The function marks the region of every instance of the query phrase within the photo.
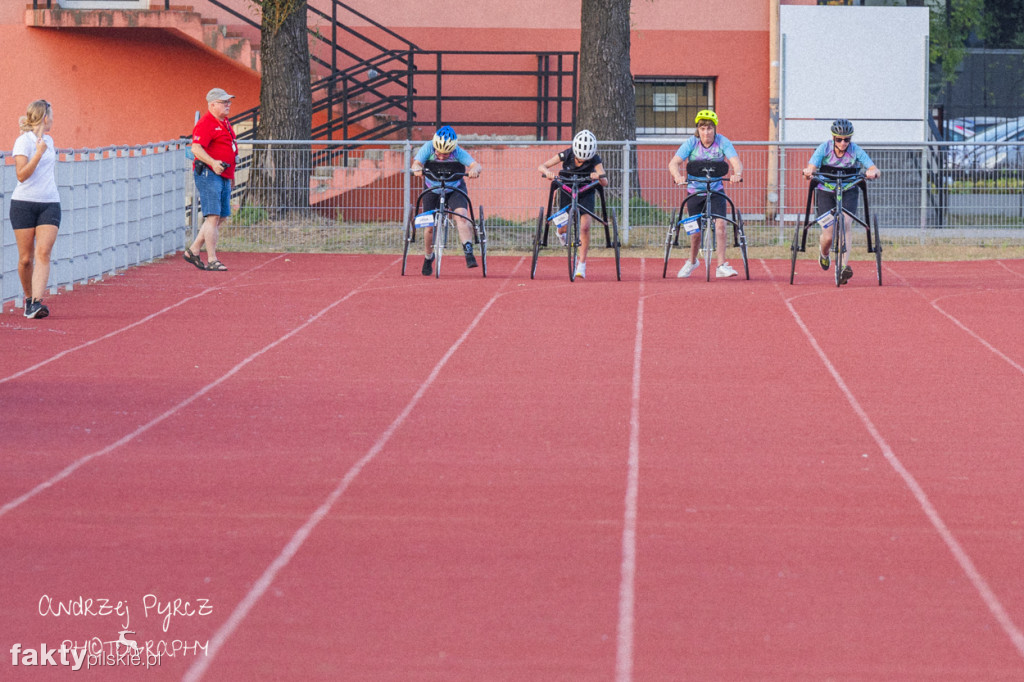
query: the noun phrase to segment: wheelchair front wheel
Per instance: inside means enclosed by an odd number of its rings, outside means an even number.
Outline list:
[[[544,227],[545,217],[543,208],[540,208],[533,243],[533,251],[530,275],[531,279],[535,278],[539,254]]]
[[[477,238],[480,246],[481,257],[482,277],[487,278],[487,240],[484,213],[484,209],[480,205],[477,227],[476,225]]]
[[[711,268],[712,259],[715,253],[715,219],[709,214],[702,217],[702,238],[701,249],[705,258],[706,281],[710,282]]]
[[[846,232],[846,226],[844,217],[842,211],[839,211],[833,229],[833,245],[834,257],[833,267],[836,286],[839,287],[843,284],[842,273],[846,266],[842,264],[842,255],[847,251]]]
[[[746,239],[741,216],[738,216],[734,235],[740,249],[743,262],[746,280],[750,280],[749,267]]]
[[[621,247],[617,222],[617,221],[613,212],[611,216],[612,235],[614,250],[617,281],[621,281],[621,268],[620,249]]]
[[[573,210],[570,216],[566,238],[566,243],[568,260],[569,278],[571,282],[574,282],[576,275],[576,267],[578,263],[578,250],[580,245],[579,224],[579,213]]]
[[[876,269],[878,285],[882,287],[882,245],[880,239],[880,233],[878,225],[877,217],[872,218],[872,223],[874,242],[873,246],[876,262]]]
[[[414,216],[410,215],[403,233],[403,249],[401,275],[404,276],[406,272],[408,253],[411,244],[415,237],[414,228]]]
[[[669,228],[666,238],[663,272],[663,278],[667,277],[668,266],[672,249],[677,239],[678,225],[677,223]]]
[[[794,284],[795,271],[795,267],[799,250],[799,247],[801,228],[799,224],[797,224],[794,230],[793,239],[791,245],[791,265],[790,284]]]

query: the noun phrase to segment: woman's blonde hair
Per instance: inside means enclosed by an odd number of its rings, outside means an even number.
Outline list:
[[[45,117],[51,113],[51,105],[45,100],[37,100],[28,105],[26,115],[19,118],[19,127],[22,132],[35,131],[44,121]]]

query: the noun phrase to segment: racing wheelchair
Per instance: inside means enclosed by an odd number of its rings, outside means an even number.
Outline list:
[[[603,225],[606,239],[606,247],[614,248],[616,275],[617,281],[621,281],[621,262],[620,251],[621,247],[616,219],[613,211],[610,218],[600,180],[591,180],[589,176],[562,170],[551,184],[546,209],[540,208],[533,243],[533,250],[531,270],[531,279],[535,279],[540,249],[547,246],[550,225],[557,227],[566,226],[566,247],[570,282],[575,280],[580,243],[580,219],[583,214],[590,215],[592,219]],[[596,188],[601,204],[601,213],[600,217],[579,203],[579,195]],[[559,190],[563,190],[570,197],[567,204],[552,214],[555,196]]]
[[[460,186],[460,181],[467,175],[464,164],[452,161],[428,161],[423,168],[423,176],[437,184],[420,192],[415,203],[415,210],[411,213],[405,227],[401,274],[405,276],[410,245],[415,241],[417,228],[433,227],[434,276],[439,279],[441,272],[442,260],[450,231],[457,231],[456,220],[465,218],[448,207],[449,197],[456,192],[467,200],[468,211],[468,219],[474,231],[474,242],[480,246],[480,264],[483,277],[487,277],[487,239],[483,207],[480,207],[478,216],[474,214],[473,206],[467,194]],[[432,211],[421,212],[424,197],[440,189],[437,209]]]
[[[842,275],[842,254],[847,253],[849,237],[847,227],[848,223],[863,225],[866,231],[867,251],[875,256],[878,286],[882,286],[882,247],[877,218],[871,218],[865,174],[858,168],[824,165],[811,176],[803,225],[796,225],[791,246],[791,266],[790,285],[794,283],[797,254],[806,250],[807,233],[812,224],[816,224],[823,229],[833,226],[833,240],[831,250],[836,287],[840,286],[849,280]],[[811,211],[815,192],[819,188],[831,193],[835,200],[835,207],[813,219]],[[860,189],[864,205],[864,220],[842,208],[844,193]]]
[[[680,231],[689,236],[700,233],[700,252],[705,261],[706,280],[709,282],[712,269],[711,263],[715,255],[715,219],[724,219],[732,228],[735,246],[740,248],[744,267],[745,279],[750,280],[747,247],[742,216],[731,199],[723,192],[711,189],[712,184],[723,180],[729,173],[730,167],[726,161],[708,161],[688,161],[687,166],[688,182],[703,187],[695,193],[688,195],[681,204],[677,219],[669,228],[666,238],[663,273],[663,278],[667,277],[669,260],[673,247],[678,247]],[[712,213],[711,201],[712,197],[722,197],[726,204],[728,215],[719,215]],[[700,214],[686,215],[687,204],[705,199]]]

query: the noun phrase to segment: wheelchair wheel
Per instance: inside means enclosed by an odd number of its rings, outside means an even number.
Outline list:
[[[448,229],[451,221],[450,217],[439,209],[435,214],[436,218],[435,222],[434,239],[435,269],[435,278],[440,278],[443,253],[447,241],[448,233]]]
[[[487,240],[485,224],[484,211],[482,205],[479,210],[478,222],[476,228],[478,241],[480,246],[481,259],[482,277],[487,278]]]
[[[709,214],[702,217],[702,238],[701,249],[705,258],[706,281],[710,281],[712,258],[715,252],[715,222],[713,217]]]
[[[746,280],[750,280],[746,240],[743,226],[742,217],[738,216],[735,236],[741,251]]]
[[[404,230],[403,237],[403,249],[401,273],[403,277],[406,273],[407,259],[410,245],[414,239],[414,223],[415,217],[410,215]]]
[[[616,275],[617,281],[621,281],[621,275],[620,244],[619,233],[616,219],[613,212],[611,216],[612,236],[615,257]]]
[[[835,256],[833,264],[833,268],[835,281],[837,287],[841,286],[842,282],[842,271],[845,266],[841,266],[842,260],[842,254],[847,251],[845,218],[840,210],[833,228],[834,232],[833,249]]]
[[[878,217],[872,218],[872,225],[874,242],[873,244],[876,263],[876,269],[878,285],[882,287],[882,245],[880,239],[880,235],[877,218]]]
[[[791,245],[791,265],[790,284],[794,284],[795,271],[795,267],[799,250],[799,247],[801,228],[798,223],[794,230],[793,239]]]
[[[579,213],[573,210],[570,216],[566,243],[568,260],[569,278],[572,283],[575,279],[575,271],[578,261],[578,251],[580,243],[579,226]]]
[[[543,207],[539,212],[533,243],[533,251],[530,275],[531,279],[535,278],[541,242],[543,235],[545,217]]]
[[[668,266],[672,249],[676,240],[677,240],[678,224],[675,224],[670,227],[666,237],[663,273],[663,278],[667,277]]]

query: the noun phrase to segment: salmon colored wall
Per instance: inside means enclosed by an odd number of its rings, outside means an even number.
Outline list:
[[[631,68],[634,76],[685,76],[716,77],[716,108],[722,119],[722,133],[731,138],[747,140],[765,140],[768,135],[768,34],[766,26],[764,31],[685,31],[645,30],[634,34],[631,43]],[[403,33],[425,49],[439,49],[445,45],[456,44],[463,50],[574,50],[579,43],[578,30],[522,29],[515,31],[472,29],[451,29],[445,32],[446,41],[437,41],[437,30],[407,30]],[[445,87],[457,91],[471,92],[480,86],[470,77],[445,77]],[[460,104],[461,118],[472,118],[472,112],[482,110],[486,105]],[[435,89],[430,81],[416,85],[421,94],[431,94]],[[433,121],[433,109],[417,111],[420,121]],[[534,114],[535,106],[531,103],[523,107],[526,117]],[[526,86],[526,79],[517,79],[520,88]],[[422,133],[432,132],[427,125]]]
[[[0,105],[0,148],[9,150],[18,134],[17,122],[29,102],[41,98],[53,103],[55,123],[52,134],[59,147],[77,148],[167,141],[191,133],[195,110],[206,111],[205,94],[212,87],[222,87],[237,96],[235,112],[258,105],[259,91],[258,77],[225,58],[161,31],[142,29],[46,29],[0,24],[0,73],[4,74]]]
[[[204,92],[217,85],[238,94],[234,114],[258,104],[259,78],[231,61],[163,31],[144,29],[31,29],[24,25],[24,7],[3,3],[0,14],[0,73],[5,74],[0,109],[0,125],[8,126],[10,142],[0,136],[0,147],[9,147],[17,133],[16,122],[29,101],[44,96],[56,105],[54,136],[61,147],[91,147],[159,141],[189,133],[195,111],[205,109]],[[700,0],[633,0],[632,72],[638,76],[717,76],[717,107],[723,119],[722,132],[733,139],[765,139],[768,129],[768,0],[731,0],[729,12],[708,12]],[[454,14],[448,0],[385,3],[351,0],[353,6],[427,49],[498,50],[578,50],[580,0],[552,4],[546,0],[479,0],[461,4]],[[433,131],[434,108],[423,104],[417,114],[424,125],[413,136],[422,140]],[[446,76],[445,87],[470,93],[481,85],[469,77]],[[503,82],[500,88],[534,95],[535,87],[528,78]],[[459,104],[465,118],[474,118],[487,105]],[[535,104],[514,105],[524,119],[534,116]],[[530,134],[531,130],[492,129],[477,132]],[[417,83],[422,95],[431,92],[434,84],[422,80]],[[196,2],[197,10],[212,14],[212,8]],[[231,0],[246,6],[247,0]]]

